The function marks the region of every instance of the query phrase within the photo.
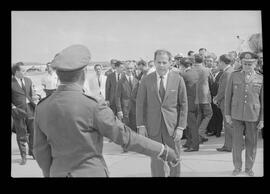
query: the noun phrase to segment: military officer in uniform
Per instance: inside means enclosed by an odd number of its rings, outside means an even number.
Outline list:
[[[245,157],[245,173],[249,176],[254,176],[252,169],[255,159],[257,146],[257,142],[258,130],[262,129],[264,124],[263,111],[263,76],[259,73],[254,70],[256,66],[257,60],[257,55],[253,53],[249,52],[244,52],[240,54],[240,58],[242,65],[242,69],[232,72],[227,84],[225,99],[225,117],[228,123],[231,123],[233,126],[233,146],[232,151],[234,168],[233,175],[237,175],[241,172],[242,168],[242,158],[243,132],[245,129],[245,146],[246,150]]]
[[[83,85],[85,80],[86,68],[91,58],[89,50],[84,45],[73,45],[68,47],[55,56],[51,64],[55,69],[60,81],[60,84],[54,93],[40,101],[35,112],[34,151],[34,155],[38,164],[42,170],[45,177],[108,177],[108,172],[106,164],[102,154],[103,142],[103,135],[128,150],[133,151],[153,157],[157,157],[163,161],[167,161],[171,166],[179,165],[179,161],[174,150],[157,142],[135,133],[128,127],[116,118],[112,110],[107,106],[105,102],[96,100],[92,97],[88,96],[83,93]]]

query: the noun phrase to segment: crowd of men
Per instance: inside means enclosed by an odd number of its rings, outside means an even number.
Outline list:
[[[32,83],[30,79],[23,76],[22,63],[16,63],[12,68],[12,117],[22,160],[21,165],[26,164],[26,141],[29,145],[29,154],[36,159],[43,172],[44,176],[108,176],[107,168],[102,155],[102,144],[99,137],[104,136],[123,147],[123,152],[134,151],[147,155],[151,157],[151,172],[153,177],[180,176],[180,139],[186,139],[184,146],[186,152],[197,152],[203,143],[208,140],[207,136],[213,136],[220,137],[224,128],[225,140],[223,147],[216,149],[221,152],[232,152],[234,168],[233,175],[238,175],[242,169],[241,153],[246,148],[246,157],[245,172],[250,176],[254,175],[252,169],[256,154],[258,129],[263,129],[263,59],[261,53],[243,52],[238,54],[234,51],[224,54],[217,58],[215,54],[209,52],[204,48],[199,49],[198,53],[190,50],[186,56],[178,53],[174,58],[168,50],[157,50],[154,54],[154,59],[148,62],[143,60],[138,61],[132,60],[123,61],[114,59],[110,60],[111,68],[104,73],[102,65],[94,64],[95,75],[88,77],[85,68],[90,60],[90,53],[86,47],[76,45],[67,48],[55,56],[52,62],[47,64],[48,75],[41,81],[47,96],[37,104],[37,96],[32,90]],[[86,133],[91,135],[90,140]]]

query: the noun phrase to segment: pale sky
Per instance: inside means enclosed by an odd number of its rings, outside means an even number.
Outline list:
[[[232,50],[236,50],[238,43],[236,36],[238,35],[244,39],[255,33],[261,33],[261,11],[12,11],[12,63],[20,61],[27,62],[36,62],[45,63],[52,60],[55,54],[59,52],[64,48],[73,44],[85,44],[89,49],[92,56],[92,61],[108,61],[113,58],[121,60],[133,59],[138,60],[141,58],[148,60],[153,59],[154,52],[158,49],[167,49],[174,55],[182,52],[185,56],[189,50],[193,50],[197,52],[199,48],[203,47],[217,54],[218,56]]]

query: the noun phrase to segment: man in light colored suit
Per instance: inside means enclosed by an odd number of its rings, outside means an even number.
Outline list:
[[[223,72],[219,80],[219,85],[217,95],[214,97],[213,102],[218,105],[218,106],[221,110],[223,115],[224,126],[225,138],[225,142],[222,148],[217,148],[217,151],[226,152],[231,152],[232,150],[232,126],[228,123],[226,122],[225,117],[224,110],[225,92],[228,80],[229,80],[229,77],[234,70],[232,66],[231,65],[232,61],[231,57],[227,54],[223,54],[225,55],[221,55],[219,59],[219,64],[218,68]]]
[[[210,86],[209,86],[213,80],[210,69],[203,66],[203,55],[197,54],[195,54],[195,64],[193,65],[193,69],[198,73],[199,79],[198,77],[198,81],[196,84],[196,93],[195,104],[197,104],[197,108],[198,114],[197,119],[198,129],[200,136],[202,142],[209,140],[203,136],[205,136],[206,129],[210,120],[212,116],[211,99]]]
[[[180,158],[180,140],[187,123],[187,118],[188,104],[185,84],[183,78],[177,73],[173,71],[169,71],[169,67],[171,66],[172,57],[171,53],[165,50],[157,50],[154,55],[154,59],[156,68],[156,72],[150,74],[144,78],[139,86],[136,103],[136,116],[138,132],[140,134],[162,143],[177,151]],[[168,169],[165,163],[152,157],[151,160],[151,173],[153,177],[163,177],[169,174],[164,169]],[[180,164],[176,166],[170,166],[170,176],[180,177]]]
[[[94,69],[96,73],[95,76],[91,77],[90,77],[86,80],[84,89],[86,94],[94,97],[98,99],[99,100],[105,100],[105,86],[107,77],[106,76],[102,74],[102,66],[99,64],[95,64]]]
[[[182,75],[185,82],[187,92],[188,104],[188,110],[187,123],[186,136],[187,140],[183,147],[186,148],[185,152],[191,152],[198,151],[199,149],[199,138],[198,127],[196,123],[196,118],[197,116],[195,100],[196,96],[196,84],[198,81],[198,75],[196,71],[192,68],[192,59],[190,58],[183,58],[181,62],[181,66],[182,64],[185,69],[181,74]]]

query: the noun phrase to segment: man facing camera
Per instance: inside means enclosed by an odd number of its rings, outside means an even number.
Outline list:
[[[168,146],[172,149],[176,150],[180,158],[180,141],[183,131],[186,127],[188,106],[187,101],[186,87],[183,79],[179,74],[173,71],[169,71],[169,67],[171,66],[172,57],[171,53],[165,50],[157,50],[154,54],[154,58],[156,69],[157,70],[144,78],[139,86],[136,103],[136,116],[138,132],[140,134]],[[168,169],[163,161],[158,160],[156,157],[151,157],[151,173],[153,177],[163,177],[168,175],[164,169]],[[176,177],[180,177],[180,163],[176,166],[170,166],[170,176]]]
[[[134,133],[130,128],[117,119],[110,108],[102,101],[98,102],[95,98],[85,95],[83,89],[86,73],[86,68],[91,58],[90,52],[87,47],[80,45],[73,45],[61,51],[52,61],[52,66],[56,68],[56,72],[61,83],[54,93],[40,101],[36,109],[35,125],[34,152],[37,162],[45,177],[109,177],[108,170],[102,153],[103,143],[103,135],[128,150],[133,151],[162,160],[167,161],[173,165],[178,165],[179,161],[175,153],[172,149],[157,142]]]
[[[232,152],[234,168],[233,173],[235,176],[241,173],[242,169],[242,153],[243,141],[245,141],[245,146],[246,150],[245,157],[245,173],[249,176],[254,176],[254,173],[252,169],[255,161],[257,146],[258,130],[262,129],[264,125],[264,114],[263,110],[264,106],[263,93],[263,75],[259,73],[254,70],[256,66],[258,57],[256,54],[249,52],[244,52],[240,54],[240,58],[242,65],[242,70],[238,70],[231,73],[227,85],[225,93],[225,117],[227,122],[233,126],[232,139]],[[243,132],[245,129],[245,140],[243,140]]]

